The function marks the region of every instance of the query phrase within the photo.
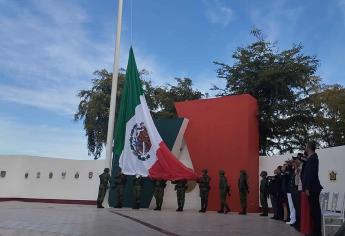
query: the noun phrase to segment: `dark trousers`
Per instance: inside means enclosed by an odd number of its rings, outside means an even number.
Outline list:
[[[277,199],[277,217],[279,220],[283,220],[284,218],[284,210],[283,206],[284,198],[283,193],[279,193],[276,195]]]
[[[102,206],[102,204],[104,200],[107,188],[106,190],[106,187],[102,186],[99,186],[99,190],[97,200],[97,206],[100,206],[98,207]]]
[[[278,220],[278,210],[277,203],[277,199],[275,195],[270,195],[270,196],[272,207],[274,214],[274,218],[277,218]]]
[[[313,224],[312,236],[320,236],[322,235],[321,230],[321,211],[320,204],[319,200],[320,192],[310,192],[309,198],[310,210],[312,220]]]
[[[301,215],[301,192],[297,190],[295,190],[290,194],[292,194],[292,198],[293,202],[296,212],[296,222],[295,227],[298,231],[300,229]]]

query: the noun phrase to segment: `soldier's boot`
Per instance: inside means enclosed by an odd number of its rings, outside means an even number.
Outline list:
[[[267,208],[263,208],[263,210],[262,214],[259,215],[261,216],[268,216],[268,209]]]
[[[204,205],[204,212],[208,211],[207,210],[208,204],[207,200],[206,203]]]
[[[100,202],[97,202],[97,208],[104,208]]]
[[[216,212],[220,213],[224,213],[223,203],[222,205],[221,203],[220,210]]]
[[[161,209],[161,205],[163,204],[159,203],[158,202],[156,209],[158,211],[162,210]]]
[[[137,203],[134,203],[133,207],[131,208],[134,209],[139,209],[139,205],[141,204]]]
[[[226,208],[224,212],[224,214],[228,214],[226,213],[230,212],[230,207],[229,209],[228,205],[225,206]]]
[[[240,214],[238,215],[246,215],[247,214],[246,207],[242,207],[242,211],[238,213]]]
[[[122,203],[118,203],[115,207],[116,208],[122,208]]]
[[[203,212],[204,207],[204,203],[202,201],[201,205],[201,209],[199,211],[200,213]]]
[[[176,211],[181,211],[181,206],[179,201],[178,204],[178,209],[177,207]]]
[[[201,207],[201,210],[198,212],[205,213],[206,211],[206,205],[204,202]]]

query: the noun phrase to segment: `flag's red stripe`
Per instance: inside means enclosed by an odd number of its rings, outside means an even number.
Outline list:
[[[186,167],[178,160],[176,158],[171,152],[163,141],[159,144],[159,147],[156,153],[157,160],[153,166],[149,170],[149,176],[154,179],[177,180],[185,179],[188,180],[196,180],[200,177],[191,169]]]

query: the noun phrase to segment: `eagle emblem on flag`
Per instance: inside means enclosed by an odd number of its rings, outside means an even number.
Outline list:
[[[133,153],[133,154],[137,156],[139,160],[144,161],[149,160],[150,156],[149,152],[152,146],[150,138],[146,127],[143,121],[142,123],[136,124],[134,125],[131,131],[129,140],[130,142],[130,146]]]

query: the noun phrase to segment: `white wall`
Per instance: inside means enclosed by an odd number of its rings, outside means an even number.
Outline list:
[[[5,177],[0,179],[0,198],[25,198],[48,199],[83,200],[96,200],[98,192],[99,179],[98,175],[102,173],[104,168],[104,160],[74,160],[54,158],[23,156],[0,155],[0,171],[3,170],[7,172]],[[67,172],[65,179],[62,178],[61,173],[65,171]],[[38,171],[42,174],[39,179],[35,178]],[[89,172],[93,172],[93,176],[90,180],[88,176]],[[48,178],[50,172],[53,172],[53,179]],[[79,179],[74,178],[76,172],[79,172]],[[29,172],[29,177],[25,179],[25,172]]]
[[[0,155],[0,171],[4,169],[7,173],[5,178],[0,178],[0,198],[26,198],[49,199],[86,200],[95,200],[97,197],[99,180],[98,175],[103,172],[104,164],[104,160],[75,160],[41,157]],[[319,176],[325,192],[339,192],[344,195],[345,187],[345,146],[330,148],[317,151],[320,161],[320,165]],[[285,160],[289,159],[293,155],[283,155],[281,156],[260,157],[260,161],[259,172],[266,170],[271,176],[276,167],[283,164]],[[195,209],[199,207],[198,187],[196,186],[194,190],[186,194],[186,208]],[[168,208],[172,208],[176,207],[176,194],[173,189],[173,185],[167,187],[164,203],[164,207]],[[186,144],[182,141],[180,153],[175,153],[182,162],[189,167],[193,169]],[[337,182],[330,182],[328,173],[333,170],[337,172]],[[63,170],[67,172],[66,178],[62,180],[61,173]],[[35,178],[38,171],[42,173],[40,179]],[[74,176],[78,170],[80,178],[75,180]],[[87,178],[90,171],[94,173],[92,179]],[[53,172],[53,179],[48,179],[49,172]],[[26,172],[30,173],[27,180],[24,176]],[[337,207],[340,208],[340,203]]]
[[[329,148],[317,150],[317,153],[319,157],[319,176],[321,183],[323,187],[323,192],[330,192],[330,198],[329,205],[331,201],[331,196],[333,192],[339,192],[341,201],[339,201],[338,208],[341,209],[341,202],[343,198],[345,191],[345,146],[341,146],[339,147]],[[291,159],[292,155],[290,153],[289,155],[285,155],[264,157],[260,157],[259,172],[263,170],[267,171],[269,175],[273,175],[273,171],[278,165],[282,165],[286,160]],[[337,171],[337,181],[332,183],[329,179],[329,171]]]

